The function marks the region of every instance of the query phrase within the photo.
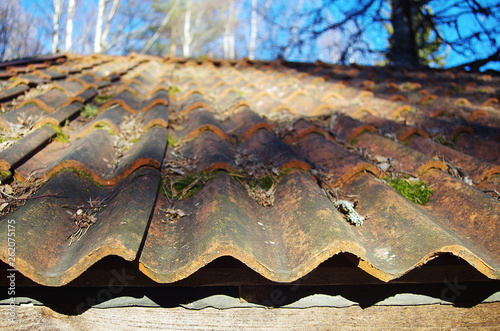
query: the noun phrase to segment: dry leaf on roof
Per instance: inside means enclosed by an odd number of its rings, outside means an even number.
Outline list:
[[[25,113],[21,113],[18,117],[16,123],[9,123],[9,130],[3,129],[5,128],[0,129],[0,151],[4,150],[11,146],[17,141],[25,137],[29,134],[34,131],[36,125],[43,117],[43,115],[32,115],[26,116]]]
[[[195,159],[185,157],[179,152],[172,151],[171,154],[176,158],[172,160],[164,162],[162,169],[162,176],[185,176],[192,173],[196,170],[196,163],[199,162]]]
[[[42,94],[43,94],[52,87],[52,83],[47,83],[49,84],[41,84],[37,86],[34,88],[32,88],[23,94],[12,100],[3,104],[2,105],[2,113],[7,112],[9,112],[15,109],[21,104],[24,102],[34,98]]]
[[[72,219],[77,226],[77,230],[71,235],[66,239],[70,239],[69,247],[75,241],[79,241],[86,233],[91,225],[95,224],[97,220],[96,215],[84,213],[82,209],[78,209],[72,216]]]
[[[438,155],[435,157],[447,165],[447,172],[453,177],[461,180],[467,184],[469,185],[473,185],[474,184],[472,179],[467,176],[466,175],[465,171],[460,167],[455,165],[450,161],[447,159],[442,155]]]
[[[183,129],[183,125],[186,121],[187,120],[187,116],[181,112],[177,111],[170,110],[168,116],[168,128],[173,129],[171,130],[179,131]]]
[[[275,197],[274,199],[275,187],[275,183],[273,183],[271,187],[268,189],[264,189],[257,184],[256,185],[252,187],[248,184],[244,182],[243,183],[244,187],[246,188],[248,193],[251,198],[261,205],[265,207],[270,207],[274,205]]]
[[[22,182],[12,181],[9,185],[8,183],[0,185],[0,216],[6,215],[26,203],[26,201],[47,197],[57,197],[64,192],[34,196],[32,195],[45,183],[45,179],[35,177],[35,172]]]
[[[104,198],[100,197],[95,199],[89,199],[85,205],[79,206],[64,206],[65,208],[69,208],[75,210],[74,214],[68,211],[71,215],[71,218],[77,227],[77,228],[71,235],[66,238],[66,240],[70,239],[69,246],[71,246],[74,241],[79,241],[87,232],[90,227],[97,222],[96,214],[102,209],[106,207],[105,201],[109,199],[109,197]]]
[[[43,94],[50,89],[53,85],[52,83],[48,83],[46,84],[42,84],[38,85],[34,88],[32,88],[24,94],[24,98],[21,100],[17,100],[20,101],[27,101]]]
[[[240,173],[233,175],[245,188],[251,198],[264,207],[270,207],[274,205],[274,197],[275,189],[280,173],[279,169],[270,165],[264,164],[252,155],[243,154],[237,153],[235,156],[235,164]]]
[[[165,214],[165,219],[161,219],[162,224],[163,223],[174,223],[181,218],[185,216],[189,216],[189,214],[187,214],[181,210],[173,206],[166,209],[161,209]]]
[[[120,126],[120,132],[114,135],[114,147],[118,158],[122,157],[124,153],[132,147],[134,143],[140,140],[143,132],[142,127],[143,117],[144,117],[143,113],[137,113],[133,114],[129,114],[125,117]]]

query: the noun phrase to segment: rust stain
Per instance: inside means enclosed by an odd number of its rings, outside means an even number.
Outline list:
[[[108,119],[104,118],[98,120],[94,122],[89,126],[79,132],[75,134],[70,134],[70,138],[73,139],[83,138],[95,130],[100,130],[102,126],[104,127],[108,126],[112,131],[112,132],[116,133],[120,132],[120,130],[118,126]]]
[[[298,130],[298,132],[296,132],[291,136],[287,136],[283,141],[287,144],[291,144],[297,141],[310,134],[315,133],[320,135],[333,142],[334,142],[334,140],[326,131],[319,127],[315,126],[311,126],[306,128]]]
[[[431,102],[437,100],[438,98],[437,96],[433,94],[429,94],[423,98],[422,99],[419,103],[421,105],[427,105]]]
[[[454,140],[455,140],[459,137],[458,136],[465,133],[472,134],[474,133],[474,129],[470,127],[466,126],[460,126],[451,134],[451,138]]]
[[[358,127],[350,133],[346,140],[348,141],[352,141],[355,138],[363,133],[368,132],[375,132],[377,131],[375,127],[371,125],[362,125]]]
[[[114,105],[118,105],[122,107],[124,109],[131,113],[136,113],[137,111],[130,107],[124,100],[120,99],[111,99],[99,108],[99,111],[102,112],[108,108]]]
[[[240,137],[240,140],[243,141],[247,139],[254,134],[259,130],[263,129],[268,131],[272,131],[272,129],[270,125],[266,122],[262,122],[254,125],[243,133]]]
[[[481,117],[486,117],[490,116],[487,114],[489,113],[484,110],[475,110],[467,119],[467,121],[471,121],[472,122],[476,120]]]
[[[399,135],[398,136],[398,140],[403,141],[407,140],[408,139],[413,135],[418,135],[425,138],[429,138],[429,136],[426,132],[419,128],[409,128],[409,129]]]
[[[141,108],[143,109],[140,109],[140,112],[146,112],[154,107],[158,105],[168,106],[169,105],[167,100],[163,99],[157,99],[153,100],[146,105]]]
[[[430,115],[431,118],[437,118],[435,117],[445,116],[446,114],[446,109],[442,108],[443,109],[439,109],[432,113]]]
[[[459,98],[454,101],[454,104],[458,106],[462,106],[471,107],[472,105],[470,101],[468,99],[464,98]]]
[[[198,101],[198,102],[193,103],[186,107],[182,110],[182,114],[186,115],[198,109],[210,109],[210,105],[206,102],[202,101]]]
[[[485,101],[482,105],[483,106],[487,107],[491,107],[495,106],[499,104],[499,100],[496,98],[489,98],[489,99]]]
[[[354,118],[361,118],[365,115],[381,116],[379,115],[381,114],[377,111],[370,108],[363,107],[363,108],[358,109],[353,115]]]
[[[221,138],[227,141],[230,141],[230,138],[220,129],[214,125],[210,124],[205,124],[192,131],[185,137],[184,141],[189,141],[194,139],[200,135],[207,132],[211,132],[215,134]]]
[[[402,95],[396,95],[392,97],[388,100],[395,102],[399,101],[402,102],[408,102],[408,99]]]

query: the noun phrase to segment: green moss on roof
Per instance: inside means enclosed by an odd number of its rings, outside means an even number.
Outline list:
[[[401,178],[395,178],[387,181],[388,185],[397,191],[403,196],[409,200],[415,203],[422,205],[426,204],[434,192],[429,188],[428,184],[423,181],[418,181],[412,182],[407,179]]]

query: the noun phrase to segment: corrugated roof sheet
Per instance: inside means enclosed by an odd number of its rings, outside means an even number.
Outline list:
[[[359,257],[358,267],[384,281],[394,279],[446,252],[460,257],[489,278],[500,280],[500,107],[498,103],[499,76],[433,70],[413,72],[381,68],[334,66],[319,62],[314,64],[238,61],[230,62],[206,60],[202,63],[180,59],[138,56],[118,57],[95,55],[48,58],[44,63],[11,63],[0,74],[3,79],[0,95],[3,113],[0,117],[3,138],[0,159],[2,184],[14,177],[18,181],[2,186],[3,217],[0,223],[0,241],[7,242],[10,219],[15,220],[16,247],[15,268],[39,284],[57,286],[67,284],[104,256],[115,255],[139,262],[139,270],[157,282],[172,282],[183,279],[218,257],[231,255],[270,280],[287,283],[304,276],[333,255],[346,251]],[[410,183],[425,181],[433,192],[427,205],[411,202],[387,184],[393,176]],[[0,246],[0,259],[9,264],[8,245]],[[98,108],[97,116],[87,119],[80,111],[92,112],[92,104]],[[362,218],[363,224],[357,227],[347,221],[351,217]],[[177,202],[171,199],[172,192],[177,193]],[[349,211],[345,201],[356,209]]]

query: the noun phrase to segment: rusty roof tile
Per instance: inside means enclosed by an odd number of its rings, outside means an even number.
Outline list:
[[[376,134],[366,133],[362,133],[355,138],[359,141],[355,145],[361,147],[374,157],[381,156],[385,158],[393,158],[397,163],[397,170],[406,173],[417,176],[432,168],[436,168],[444,171],[448,168],[442,161],[436,160],[394,141],[386,137],[383,137]]]
[[[179,110],[180,113],[182,113],[186,114],[192,112],[192,111],[200,108],[209,109],[210,109],[210,104],[203,95],[197,92],[194,92],[194,93],[188,96],[183,100],[179,101],[174,105],[172,106]]]
[[[112,136],[106,130],[95,130],[71,144],[54,142],[51,147],[43,150],[17,169],[16,177],[21,178],[27,178],[34,170],[40,175],[51,176],[56,173],[67,168],[71,168],[85,173],[100,185],[114,185],[137,169],[144,166],[155,168],[160,168],[165,152],[167,141],[167,132],[165,128],[153,127],[142,135],[141,139],[137,142],[121,157],[117,157]]]
[[[464,250],[455,253],[463,258],[483,273],[493,275],[498,274],[499,263],[498,259],[499,243],[498,238],[500,214],[500,205],[490,196],[480,191],[475,189],[461,181],[446,175],[436,170],[432,170],[424,174],[421,178],[434,185],[433,200],[423,208],[437,218],[435,222],[459,238],[464,248],[454,246],[454,250]]]
[[[47,75],[52,80],[57,80],[61,79],[66,78],[67,75],[61,71],[48,69],[43,69],[39,71]]]
[[[50,81],[50,76],[43,74],[29,73],[31,74],[27,74],[18,76],[19,78],[27,81],[29,85],[37,85],[47,83],[51,82]]]
[[[57,109],[65,103],[69,98],[64,92],[54,88],[43,94],[33,99],[25,101],[25,104],[30,103],[35,103],[40,106],[40,108],[47,112],[52,112]]]
[[[70,172],[63,172],[50,181],[39,191],[40,195],[66,191],[61,198],[46,198],[42,205],[35,200],[29,202],[9,216],[17,220],[16,229],[27,235],[18,237],[15,243],[24,248],[16,254],[16,267],[33,280],[43,285],[58,286],[67,284],[104,256],[111,255],[120,256],[127,260],[135,259],[154,203],[160,175],[154,170],[144,168],[136,172],[123,182],[114,187],[103,191],[85,180]],[[89,197],[95,199],[101,197],[111,197],[106,202],[106,207],[97,213],[97,222],[89,228],[82,240],[76,241],[69,247],[67,238],[75,231],[75,225],[67,211],[72,209],[63,209],[60,205],[78,206],[85,204]],[[0,237],[6,240],[7,232],[6,221],[0,225]],[[6,250],[2,250],[0,254],[2,261],[7,259]]]
[[[357,155],[350,153],[334,142],[330,141],[322,135],[315,133],[310,133],[293,144],[294,149],[303,157],[322,169],[332,176],[332,186],[336,187],[346,182],[353,177],[364,171],[368,171],[376,176],[380,176],[381,172],[376,166],[363,160]]]
[[[500,173],[500,167],[497,165],[493,165],[470,156],[450,147],[441,144],[429,139],[419,136],[413,136],[410,140],[409,147],[422,153],[426,154],[431,157],[440,156],[444,157],[445,159],[453,165],[459,167],[465,171],[465,175],[479,182],[495,174]]]
[[[376,180],[368,174],[363,174],[353,179],[351,183],[343,186],[344,190],[359,196],[360,213],[370,215],[371,222],[367,221],[362,226],[354,229],[365,241],[363,246],[366,250],[366,254],[359,266],[366,271],[378,278],[386,280],[395,278],[413,268],[419,266],[432,259],[440,252],[453,252],[470,262],[470,257],[456,249],[464,245],[457,238],[442,229],[438,224],[436,219],[424,210],[405,199],[387,185]],[[493,255],[489,257],[494,261],[497,258]]]
[[[49,141],[54,136],[58,133],[55,128],[48,126],[44,126],[15,143],[9,148],[0,152],[0,171],[4,171],[9,170],[24,160],[36,150]]]
[[[246,107],[242,107],[239,111],[234,114],[225,124],[227,128],[228,132],[244,140],[250,136],[255,131],[250,129],[257,127],[255,125],[260,125],[259,127],[261,128],[265,126],[270,130],[272,129],[267,122],[263,118],[253,111]]]
[[[263,164],[268,164],[274,167],[283,168],[297,167],[302,169],[307,170],[308,166],[302,158],[281,140],[277,138],[274,134],[264,129],[262,129],[257,131],[238,146],[238,152],[244,155],[252,155],[259,159]]]
[[[41,108],[36,104],[26,104],[26,105],[4,114],[0,115],[0,125],[4,128],[9,128],[9,123],[12,124],[18,123],[18,120],[27,118],[32,117],[40,117],[45,114]]]
[[[59,82],[58,81],[57,86],[63,89],[72,93],[76,93],[81,91],[84,86],[84,85],[79,82],[75,80],[70,80],[72,81],[65,81]]]
[[[495,164],[500,164],[500,142],[484,140],[476,136],[466,133],[464,133],[459,135],[454,139],[458,147],[462,149],[465,153],[484,161],[489,162]]]
[[[66,106],[61,108],[55,112],[49,115],[50,118],[55,120],[56,122],[60,124],[64,122],[66,120],[73,116],[80,111],[83,107],[83,103],[76,101],[77,102],[73,102]],[[83,100],[81,101],[85,102],[87,100],[82,98]]]
[[[164,216],[161,209],[165,209],[168,205],[167,199],[160,195],[140,260],[140,269],[147,275],[159,282],[172,282],[186,277],[218,257],[229,254],[237,258],[259,273],[273,280],[289,282],[304,275],[328,257],[342,251],[350,251],[356,254],[364,254],[364,249],[355,243],[350,246],[349,239],[356,241],[352,231],[335,208],[329,202],[327,198],[318,198],[319,189],[309,176],[300,171],[295,171],[282,178],[276,189],[276,209],[268,209],[259,206],[249,198],[243,186],[228,176],[223,174],[209,182],[200,193],[194,196],[192,202],[178,202],[177,207],[190,214],[178,221],[165,223],[161,221]],[[308,215],[307,219],[294,217],[294,215]],[[295,203],[299,199],[302,203]]]
[[[146,130],[154,126],[161,126],[167,129],[168,125],[168,109],[166,105],[158,104],[151,107],[145,114],[142,122],[143,126],[143,130]]]
[[[79,138],[83,137],[92,131],[96,128],[103,127],[109,127],[113,133],[120,131],[119,127],[122,122],[129,112],[120,106],[108,108],[101,113],[94,119],[90,122],[80,127],[68,132],[71,138]]]
[[[195,138],[199,133],[206,131],[211,131],[216,132],[224,138],[226,136],[220,123],[211,112],[203,108],[199,108],[194,110],[189,113],[189,119],[185,122],[183,126],[183,130],[175,134],[178,138],[182,140]]]
[[[297,91],[297,93],[292,94],[286,99],[286,103],[293,106],[293,108],[298,110],[299,113],[308,116],[318,116],[323,115],[332,111],[333,107],[316,99],[309,96],[303,91]]]
[[[261,114],[269,114],[278,112],[284,110],[290,111],[290,112],[295,114],[299,114],[299,111],[274,98],[271,94],[263,90],[261,93],[254,94],[249,101],[255,111]]]
[[[9,100],[22,94],[26,91],[29,90],[28,86],[21,84],[6,90],[1,91],[0,94],[0,102],[3,102]]]
[[[236,171],[234,159],[235,147],[215,133],[208,131],[185,143],[180,150],[183,156],[191,159],[196,160],[196,169],[199,171],[206,171],[204,170],[213,171],[219,169],[223,169],[229,171]]]
[[[376,128],[374,126],[365,124],[348,116],[342,115],[336,115],[333,119],[331,127],[334,132],[344,141],[349,142],[356,138],[359,135],[365,132],[376,132]]]
[[[11,77],[0,97],[10,109],[0,117],[3,135],[16,135],[16,126],[30,118],[27,136],[0,152],[1,183],[17,180],[47,180],[29,201],[0,220],[0,241],[7,235],[6,218],[16,218],[19,232],[29,234],[19,239],[18,270],[36,282],[54,287],[69,283],[102,257],[114,255],[138,262],[138,269],[157,282],[172,282],[185,278],[218,257],[231,255],[272,281],[290,282],[304,276],[333,255],[345,252],[353,255],[357,266],[380,280],[391,281],[447,252],[460,257],[489,278],[500,279],[500,219],[499,117],[494,99],[496,76],[484,81],[479,76],[437,71],[419,72],[324,64],[297,64],[280,61],[197,61],[173,58],[163,59],[138,55],[119,57],[98,54],[49,60],[41,65],[28,62],[13,64],[4,77]],[[165,195],[170,165],[183,160],[193,167],[178,172],[207,178],[198,192],[188,198],[173,201]],[[261,206],[244,180],[246,158],[265,168],[272,180],[273,205]],[[418,205],[403,197],[386,182],[390,176],[415,177],[427,183],[434,192],[426,205]],[[352,226],[334,203],[345,197],[356,197],[356,211],[364,221],[362,226]],[[90,226],[74,223],[78,207],[97,203],[104,198],[103,206],[92,206],[96,219]],[[47,81],[53,87],[37,97],[16,103],[16,96]],[[98,115],[85,120],[78,112],[86,105],[99,105]],[[0,259],[7,261],[6,247],[0,248]],[[182,211],[182,216],[172,217],[171,211]],[[105,102],[95,96],[111,97]]]

